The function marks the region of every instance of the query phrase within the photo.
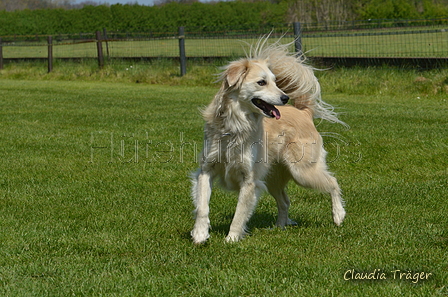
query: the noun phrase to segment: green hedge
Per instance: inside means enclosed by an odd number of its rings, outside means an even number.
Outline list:
[[[144,32],[171,29],[177,30],[178,26],[185,26],[189,28],[214,28],[218,29],[231,28],[250,28],[263,25],[287,23],[291,22],[291,10],[296,0],[282,0],[277,2],[273,1],[246,2],[236,1],[209,3],[196,2],[191,4],[183,4],[176,2],[156,6],[124,5],[118,4],[114,5],[86,6],[81,9],[51,9],[4,11],[0,11],[0,36],[48,34],[68,34],[92,32],[106,28],[110,31],[131,32]],[[341,4],[344,9],[352,9],[357,6],[357,11],[351,11],[351,15],[359,19],[401,19],[424,18],[437,18],[448,17],[448,9],[445,1],[429,0],[414,1],[400,0],[370,0],[366,1],[354,0],[340,0],[351,5],[345,5]],[[319,5],[325,5],[326,1],[310,0],[302,0],[300,1],[313,3],[312,9],[319,11]],[[314,15],[315,21],[320,21],[312,11],[308,11],[309,15]],[[354,5],[356,1],[365,5]]]
[[[283,23],[287,8],[286,4],[274,4],[267,2],[248,3],[244,2],[221,2],[213,4],[200,3],[184,4],[174,2],[161,6],[123,5],[119,4],[108,6],[87,6],[81,9],[66,10],[60,9],[25,10],[9,12],[0,11],[0,36],[11,35],[58,34],[64,34],[86,32],[92,32],[106,28],[112,31],[139,32],[169,28],[176,28],[180,26],[197,27],[209,27],[222,28],[232,26],[249,26],[273,23]]]

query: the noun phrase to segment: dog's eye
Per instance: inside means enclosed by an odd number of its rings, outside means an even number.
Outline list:
[[[264,86],[268,83],[264,80],[261,80],[256,83],[260,86]]]

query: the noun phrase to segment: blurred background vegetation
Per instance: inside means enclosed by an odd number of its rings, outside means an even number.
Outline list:
[[[219,2],[215,1],[205,3],[194,0],[156,0],[154,5],[150,6],[139,5],[135,3],[110,5],[98,2],[88,1],[76,4],[73,0],[1,0],[0,5],[0,36],[36,34],[62,34],[86,32],[92,32],[106,28],[112,31],[141,32],[166,28],[176,28],[180,26],[193,27],[203,27],[220,29],[230,27],[263,25],[298,22],[307,23],[314,22],[323,23],[331,21],[347,22],[356,20],[383,19],[439,19],[448,17],[448,0],[283,0],[261,1],[247,0]]]

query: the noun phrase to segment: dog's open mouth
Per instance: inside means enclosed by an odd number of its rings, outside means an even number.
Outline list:
[[[253,100],[252,98],[252,103],[258,108],[263,111],[264,114],[269,117],[273,118],[280,119],[281,116],[279,111],[275,106],[268,103],[258,98],[254,98]]]

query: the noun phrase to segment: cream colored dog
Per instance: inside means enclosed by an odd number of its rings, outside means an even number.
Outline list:
[[[194,244],[204,243],[209,237],[209,202],[214,178],[218,177],[223,187],[230,190],[240,191],[235,214],[226,241],[233,242],[242,239],[246,232],[246,224],[254,211],[258,198],[265,189],[276,199],[278,210],[277,226],[282,227],[295,223],[288,216],[290,201],[285,191],[288,181],[292,179],[299,185],[329,193],[332,199],[333,221],[340,226],[345,216],[340,189],[336,180],[327,170],[322,139],[313,124],[313,115],[330,121],[342,123],[333,112],[331,107],[320,99],[320,87],[311,67],[303,64],[300,58],[287,52],[287,45],[266,45],[267,39],[262,39],[250,57],[230,63],[221,75],[222,85],[211,104],[203,112],[205,123],[204,146],[199,170],[192,177],[192,194],[195,205],[196,222],[191,233]],[[289,99],[294,100],[295,107],[286,104]]]

